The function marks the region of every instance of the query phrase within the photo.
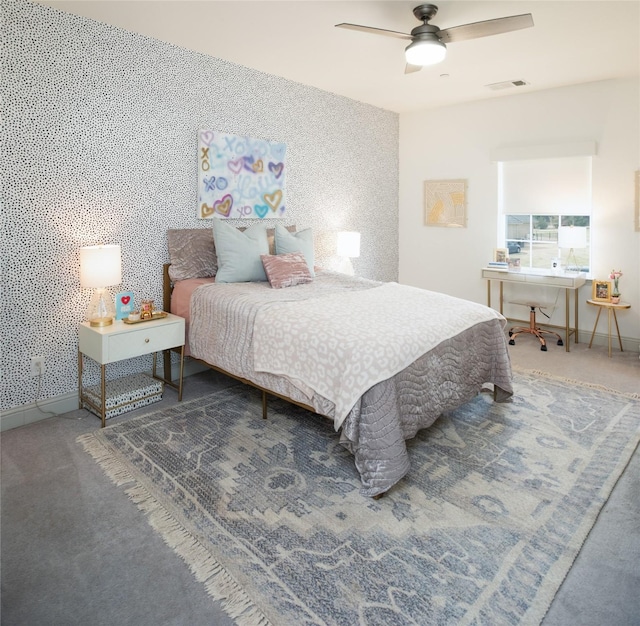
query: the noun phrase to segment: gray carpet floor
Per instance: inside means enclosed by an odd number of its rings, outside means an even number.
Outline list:
[[[115,487],[76,441],[76,436],[99,428],[99,418],[80,410],[2,433],[1,561],[2,603],[1,623],[6,626],[69,625],[223,625],[232,623],[196,581],[184,563],[163,542],[120,488]],[[544,626],[630,626],[640,623],[640,455],[637,450],[603,510],[543,622]],[[637,353],[615,351],[610,360],[605,347],[572,346],[570,354],[554,344],[543,354],[532,338],[522,338],[510,350],[514,366],[584,381],[627,392],[640,393],[640,361]],[[214,372],[204,372],[185,379],[184,399],[193,399],[234,382]],[[122,420],[176,403],[176,393],[168,387],[161,402],[113,419]]]

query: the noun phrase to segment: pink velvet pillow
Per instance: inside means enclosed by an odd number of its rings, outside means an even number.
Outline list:
[[[261,255],[261,259],[264,267],[267,278],[272,288],[283,288],[306,283],[312,282],[313,278],[310,273],[309,268],[304,255],[300,252],[291,253],[276,255]]]

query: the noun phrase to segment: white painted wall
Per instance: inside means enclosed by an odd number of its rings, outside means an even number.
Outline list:
[[[400,115],[399,282],[486,303],[486,283],[480,277],[480,271],[497,245],[497,165],[490,160],[491,150],[501,147],[530,146],[593,140],[597,141],[598,153],[593,162],[592,268],[594,277],[605,279],[613,267],[624,272],[620,284],[623,300],[631,303],[632,309],[618,314],[621,334],[628,339],[640,339],[640,233],[634,230],[634,171],[640,168],[640,87],[638,78],[591,83]],[[424,226],[423,183],[426,179],[468,179],[468,225],[464,230]],[[592,296],[589,282],[580,291],[580,328],[591,332],[595,320],[596,308],[586,304],[586,299]],[[552,319],[553,323],[563,324],[564,308],[562,294]],[[527,317],[521,306],[505,312]],[[544,299],[555,299],[555,290],[549,290]]]

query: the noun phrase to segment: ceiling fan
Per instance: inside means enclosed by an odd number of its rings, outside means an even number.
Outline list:
[[[383,35],[412,41],[405,50],[406,63],[405,74],[420,70],[423,66],[436,64],[444,60],[446,53],[446,43],[449,43],[499,34],[534,26],[532,14],[526,14],[511,16],[466,24],[441,30],[438,26],[433,25],[428,22],[437,14],[438,6],[431,4],[423,4],[413,8],[413,15],[423,23],[414,28],[410,34],[384,29],[347,23],[336,24],[337,27]]]

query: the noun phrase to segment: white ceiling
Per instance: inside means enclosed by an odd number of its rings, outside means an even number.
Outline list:
[[[203,53],[400,113],[456,103],[600,80],[639,75],[640,60],[640,0],[605,1],[559,0],[483,1],[433,0],[440,8],[432,23],[442,28],[511,15],[532,13],[535,27],[485,38],[448,44],[445,62],[405,76],[404,49],[408,41],[336,28],[336,23],[347,22],[405,32],[420,24],[411,12],[420,1],[383,1],[297,0],[288,2],[265,0],[204,1],[38,0],[42,4],[87,17]],[[487,88],[487,84],[523,79],[527,86],[494,91]]]

